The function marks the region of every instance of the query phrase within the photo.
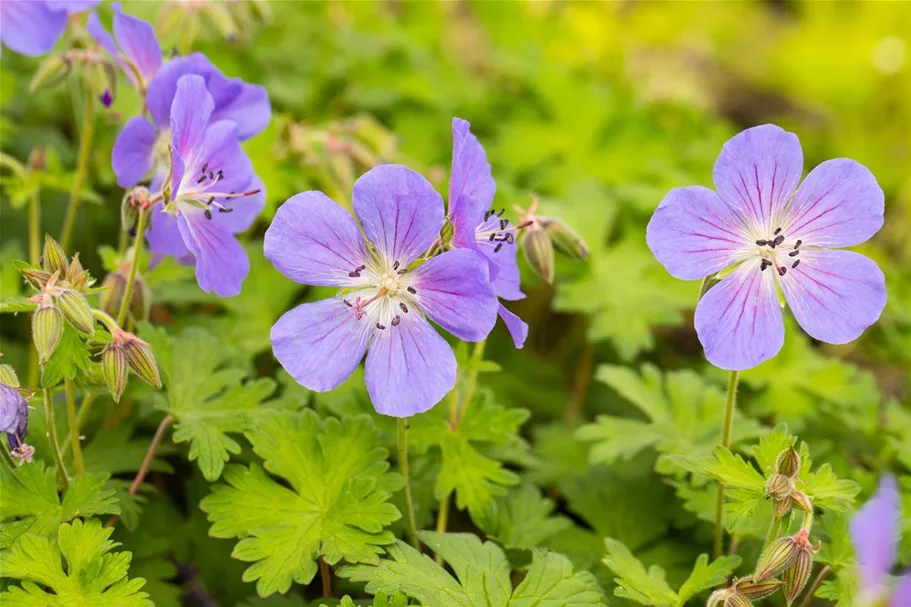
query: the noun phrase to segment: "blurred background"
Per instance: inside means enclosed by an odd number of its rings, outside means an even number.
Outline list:
[[[504,369],[483,378],[498,403],[531,411],[520,442],[491,448],[513,469],[544,488],[574,525],[546,541],[611,586],[611,575],[601,562],[604,535],[621,540],[647,564],[661,564],[676,585],[708,542],[708,525],[695,525],[705,509],[669,475],[655,475],[657,451],[617,445],[600,461],[573,432],[599,414],[644,419],[611,368],[692,370],[710,390],[725,386],[726,376],[706,364],[691,322],[700,284],[676,281],[656,262],[645,245],[645,224],[670,187],[711,183],[711,168],[724,141],[743,128],[772,121],[800,136],[807,170],[830,157],[850,157],[869,167],[886,193],[886,227],[859,251],[875,259],[886,273],[889,302],[880,322],[851,344],[838,347],[815,344],[790,321],[785,348],[779,356],[744,375],[742,410],[766,425],[784,421],[811,444],[814,458],[868,488],[883,464],[911,468],[911,23],[911,3],[757,2],[240,2],[228,13],[219,2],[125,2],[125,11],[154,22],[165,49],[204,51],[226,74],[267,86],[274,106],[272,126],[245,145],[268,191],[267,210],[247,237],[253,269],[239,298],[220,300],[202,294],[186,270],[168,262],[149,273],[155,324],[205,324],[264,373],[273,373],[267,333],[277,317],[296,302],[322,296],[281,278],[262,257],[261,237],[278,205],[296,192],[319,188],[345,203],[355,178],[373,164],[398,161],[420,170],[444,191],[452,147],[450,125],[453,115],[466,119],[487,150],[497,184],[496,207],[526,207],[538,195],[542,213],[564,220],[585,238],[591,254],[586,262],[558,259],[554,285],[542,281],[521,261],[526,299],[510,307],[532,325],[526,348],[516,352],[501,326],[492,335],[487,355]],[[0,65],[1,151],[24,161],[36,146],[46,146],[48,159],[42,205],[43,230],[59,233],[76,156],[78,114],[66,85],[33,95],[27,89],[38,62],[4,50]],[[122,124],[141,107],[135,93],[124,87],[98,119],[89,189],[73,247],[96,277],[105,275],[105,246],[117,248],[121,196],[110,166],[111,146]],[[229,560],[230,543],[206,537],[207,524],[194,505],[208,489],[196,471],[178,463],[176,523],[188,531],[180,554],[210,594],[230,605],[253,592],[240,581],[241,564]],[[23,194],[3,174],[1,290],[4,298],[24,289],[10,263],[27,252],[27,222]],[[681,447],[716,443],[721,419],[678,401]],[[28,318],[3,315],[0,333],[5,362],[27,368]],[[315,402],[331,412],[364,408],[363,388],[355,381]],[[415,483],[419,501],[432,502],[433,469]],[[454,515],[450,528],[474,528],[465,513]],[[150,509],[175,510],[174,503],[151,501]]]

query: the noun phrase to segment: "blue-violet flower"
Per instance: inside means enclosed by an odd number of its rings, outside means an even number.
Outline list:
[[[65,30],[69,15],[88,10],[98,4],[101,0],[1,0],[0,5],[0,42],[15,52],[26,56],[39,56],[51,50]]]

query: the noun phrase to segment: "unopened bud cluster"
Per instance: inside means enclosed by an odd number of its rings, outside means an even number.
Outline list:
[[[538,200],[535,196],[528,210],[516,209],[520,214],[519,225],[523,226],[519,242],[525,257],[532,269],[548,283],[553,283],[555,271],[555,250],[577,261],[582,261],[588,258],[589,252],[586,244],[581,236],[563,221],[557,218],[537,215]]]
[[[801,460],[799,453],[794,447],[790,446],[779,454],[776,461],[775,471],[766,479],[766,492],[767,498],[773,500],[775,515],[779,519],[784,517],[794,508],[810,513],[812,509],[812,505],[807,495],[797,489],[797,482],[800,474]]]
[[[158,367],[149,344],[132,334],[125,331],[114,331],[112,342],[105,347],[101,354],[102,364],[102,372],[105,383],[113,397],[118,402],[126,386],[130,369],[146,382],[157,388],[161,388],[161,381]]]

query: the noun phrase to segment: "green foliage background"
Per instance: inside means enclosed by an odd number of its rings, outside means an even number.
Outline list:
[[[42,550],[52,550],[56,525],[93,514],[122,513],[112,538],[133,554],[129,577],[142,577],[155,605],[199,604],[206,596],[226,605],[318,606],[317,555],[332,563],[335,595],[385,592],[391,606],[407,604],[396,589],[427,605],[525,605],[521,571],[548,571],[568,593],[548,604],[601,604],[599,585],[611,605],[698,603],[733,570],[745,575],[755,560],[772,509],[749,501],[750,474],[744,470],[743,521],[734,531],[738,559],[697,566],[698,555],[710,552],[714,489],[705,466],[719,440],[726,376],[705,362],[691,323],[699,285],[675,280],[653,259],[645,244],[645,222],[670,187],[711,183],[711,167],[723,142],[743,127],[772,122],[799,134],[808,167],[844,155],[869,166],[886,193],[886,225],[861,251],[876,260],[885,271],[889,300],[881,320],[854,343],[837,347],[813,343],[789,320],[786,346],[778,357],[743,375],[733,451],[749,461],[754,445],[782,421],[807,445],[819,483],[833,492],[819,526],[826,549],[816,558],[836,570],[822,594],[845,605],[853,583],[844,517],[870,496],[879,475],[891,469],[902,481],[905,515],[911,513],[911,58],[911,4],[901,3],[754,2],[750,3],[504,2],[271,2],[269,21],[243,23],[231,42],[201,16],[188,17],[163,43],[184,46],[180,28],[199,27],[194,44],[225,72],[267,86],[273,103],[273,125],[245,146],[268,190],[267,211],[245,239],[253,268],[240,296],[227,301],[204,295],[186,270],[168,262],[147,274],[154,301],[152,325],[139,333],[155,348],[168,392],[158,394],[134,381],[119,406],[101,394],[84,429],[87,467],[110,492],[70,507],[37,478],[52,479],[36,460],[30,500],[12,499],[14,479],[3,476],[1,548],[10,548],[23,525],[40,527]],[[457,573],[469,562],[484,570],[472,573],[509,587],[501,598],[473,596],[444,571],[400,542],[401,478],[394,471],[395,424],[373,413],[359,374],[333,393],[311,395],[275,368],[268,341],[269,327],[290,305],[325,296],[325,291],[298,287],[277,273],[262,256],[261,237],[278,205],[297,191],[322,189],[341,202],[370,161],[403,162],[421,170],[444,191],[451,150],[451,117],[466,118],[487,150],[498,188],[496,206],[527,206],[532,193],[541,197],[543,213],[561,218],[584,235],[592,254],[584,264],[559,260],[555,285],[544,284],[521,262],[526,299],[511,307],[532,326],[526,348],[516,352],[501,325],[492,333],[485,355],[502,369],[480,374],[480,389],[459,431],[448,428],[446,403],[412,421],[412,470],[419,528],[433,529],[440,500],[455,491],[448,530],[476,533],[488,542],[423,534]],[[52,159],[42,201],[42,230],[58,234],[75,160],[81,94],[71,85],[31,95],[27,86],[38,62],[4,50],[0,70],[2,152],[24,161],[36,145],[48,146]],[[124,85],[113,107],[98,116],[89,185],[73,248],[97,278],[113,268],[102,247],[117,245],[120,197],[109,162],[114,137],[141,102]],[[27,252],[27,220],[21,191],[7,184],[2,197],[0,299],[25,292],[11,262]],[[28,375],[28,315],[2,315],[2,359]],[[137,500],[125,494],[155,427],[166,413],[177,419]],[[38,401],[27,440],[50,465]],[[335,442],[360,436],[361,462],[341,462]],[[339,141],[362,141],[372,152],[369,161],[326,143],[327,133]],[[321,528],[304,528],[309,502],[328,507]],[[159,3],[126,2],[126,11],[155,21]],[[408,589],[418,572],[454,596]],[[901,559],[911,566],[911,523],[906,515]],[[90,521],[78,533],[104,536]],[[468,365],[470,349],[460,348],[460,362]],[[297,478],[309,469],[319,483]],[[379,568],[367,564],[389,551]],[[737,470],[736,458],[717,465]]]

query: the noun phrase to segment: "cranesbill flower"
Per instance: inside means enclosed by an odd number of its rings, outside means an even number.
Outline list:
[[[858,606],[878,605],[885,597],[892,597],[887,604],[890,607],[906,607],[911,604],[911,573],[907,573],[895,583],[890,592],[889,587],[890,573],[896,561],[900,526],[900,498],[896,481],[891,475],[882,479],[876,493],[853,517],[850,524],[850,531],[856,554],[859,577],[859,592],[857,598]]]
[[[162,64],[162,51],[153,28],[148,22],[123,13],[119,2],[112,4],[114,10],[113,25],[113,37],[106,31],[95,12],[90,15],[86,25],[88,31],[99,45],[116,60],[132,84],[141,91],[144,91],[147,85],[158,72]]]
[[[429,325],[428,318],[460,339],[476,342],[485,338],[496,322],[498,302],[489,280],[488,263],[478,252],[464,249],[448,251],[424,261],[423,256],[434,244],[444,223],[443,200],[424,177],[402,166],[382,165],[367,172],[354,184],[353,207],[359,222],[321,192],[311,191],[296,195],[281,206],[265,236],[265,255],[281,273],[302,284],[341,287],[349,292],[319,302],[302,304],[283,315],[270,331],[274,354],[283,367],[302,385],[316,391],[329,391],[348,378],[367,352],[365,375],[367,388],[377,412],[402,418],[430,409],[456,385],[456,361],[449,344]]]
[[[263,87],[246,83],[238,78],[227,78],[202,54],[197,53],[172,60],[163,65],[148,85],[146,100],[151,122],[144,116],[136,116],[126,123],[114,144],[113,166],[119,185],[124,188],[134,186],[151,171],[154,177],[165,173],[169,164],[168,146],[171,142],[170,113],[179,82],[183,76],[194,74],[203,78],[206,88],[214,103],[211,118],[213,122],[229,120],[236,124],[239,139],[245,140],[257,134],[268,125],[271,115],[271,107],[267,92]]]
[[[26,400],[16,388],[0,382],[0,432],[6,433],[10,449],[16,449],[23,446],[28,422],[28,408]]]
[[[453,227],[453,236],[451,244],[454,248],[468,248],[482,253],[489,263],[491,280],[498,298],[510,301],[523,299],[525,295],[520,288],[520,278],[516,255],[516,229],[503,215],[503,210],[497,211],[491,207],[496,189],[484,148],[470,131],[470,123],[455,117],[452,122],[453,148],[449,194],[449,217]],[[528,325],[500,303],[498,310],[500,316],[506,325],[517,348],[523,347],[528,331]]]
[[[234,234],[247,228],[262,209],[264,198],[250,161],[240,147],[236,124],[230,120],[213,121],[214,102],[203,78],[197,75],[187,75],[179,81],[170,113],[170,128],[173,134],[170,181],[161,187],[167,203],[152,206],[152,229],[148,234],[150,246],[155,253],[184,257],[190,254],[195,261],[197,282],[202,289],[226,297],[238,294],[249,269],[249,259]]]
[[[647,242],[654,255],[674,277],[690,280],[703,278],[724,270],[721,281],[706,293],[696,308],[695,327],[709,362],[723,369],[746,370],[774,356],[783,346],[784,329],[778,294],[780,289],[800,326],[813,338],[836,345],[852,341],[879,318],[886,301],[884,274],[872,260],[858,253],[832,249],[857,245],[872,237],[883,225],[884,195],[868,168],[850,159],[828,160],[811,171],[798,189],[803,165],[802,151],[797,137],[772,124],[746,130],[725,143],[713,170],[716,191],[697,186],[672,189],[658,207],[647,227]]]
[[[1,0],[0,5],[0,42],[17,53],[30,56],[39,56],[51,50],[65,30],[69,15],[91,9],[101,0]]]

